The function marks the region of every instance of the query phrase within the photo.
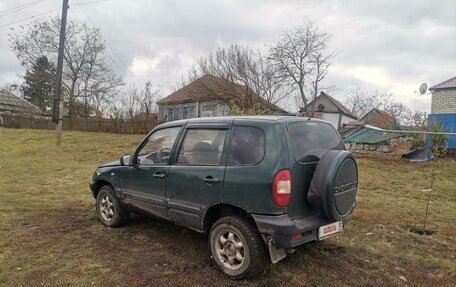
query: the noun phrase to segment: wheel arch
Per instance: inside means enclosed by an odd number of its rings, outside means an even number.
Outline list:
[[[94,198],[97,198],[98,193],[100,189],[104,186],[108,185],[114,188],[112,184],[108,181],[106,180],[100,179],[93,183],[91,188]]]
[[[204,214],[203,219],[203,230],[205,235],[208,235],[214,223],[221,218],[226,216],[233,215],[239,215],[244,217],[250,221],[254,224],[255,228],[257,228],[255,221],[248,211],[244,210],[244,209],[234,205],[225,203],[218,203],[209,207]]]

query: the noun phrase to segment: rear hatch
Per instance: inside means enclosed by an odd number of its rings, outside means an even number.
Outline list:
[[[340,136],[332,125],[324,121],[308,120],[302,120],[294,122],[290,122],[287,126],[290,149],[290,169],[292,177],[292,191],[291,200],[288,209],[288,216],[293,219],[301,218],[316,214],[321,212],[316,210],[312,207],[307,199],[308,190],[316,167],[321,156],[329,150],[345,150],[344,144]]]

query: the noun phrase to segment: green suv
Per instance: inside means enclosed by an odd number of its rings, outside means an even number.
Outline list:
[[[149,214],[163,218],[207,235],[212,259],[225,274],[234,279],[250,277],[261,272],[267,255],[274,264],[284,258],[297,246],[311,241],[320,240],[341,232],[344,225],[350,220],[354,208],[358,181],[357,164],[352,154],[346,151],[341,137],[329,123],[313,119],[285,116],[199,118],[169,122],[158,126],[151,131],[131,155],[122,156],[119,161],[102,165],[96,170],[90,183],[90,188],[96,200],[96,209],[102,224],[111,227],[117,227],[126,223],[131,211]]]

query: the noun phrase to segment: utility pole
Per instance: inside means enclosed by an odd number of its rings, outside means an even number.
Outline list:
[[[56,145],[60,145],[62,136],[63,116],[63,106],[64,100],[62,96],[61,88],[64,53],[65,36],[67,19],[68,4],[69,0],[63,0],[62,12],[60,28],[60,34],[58,55],[57,68],[57,77],[55,93],[54,101],[53,120],[56,124]]]

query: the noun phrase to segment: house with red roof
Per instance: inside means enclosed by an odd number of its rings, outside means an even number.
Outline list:
[[[396,128],[400,126],[395,118],[395,117],[384,111],[380,110],[376,108],[374,108],[371,110],[359,120],[363,122],[363,123],[382,128]]]
[[[270,111],[274,114],[286,114],[286,111],[260,97],[247,87],[215,76],[206,74],[157,102],[158,108],[158,116],[160,121],[169,121],[189,118],[204,117],[227,116],[230,111],[230,104],[236,101],[250,102]]]

